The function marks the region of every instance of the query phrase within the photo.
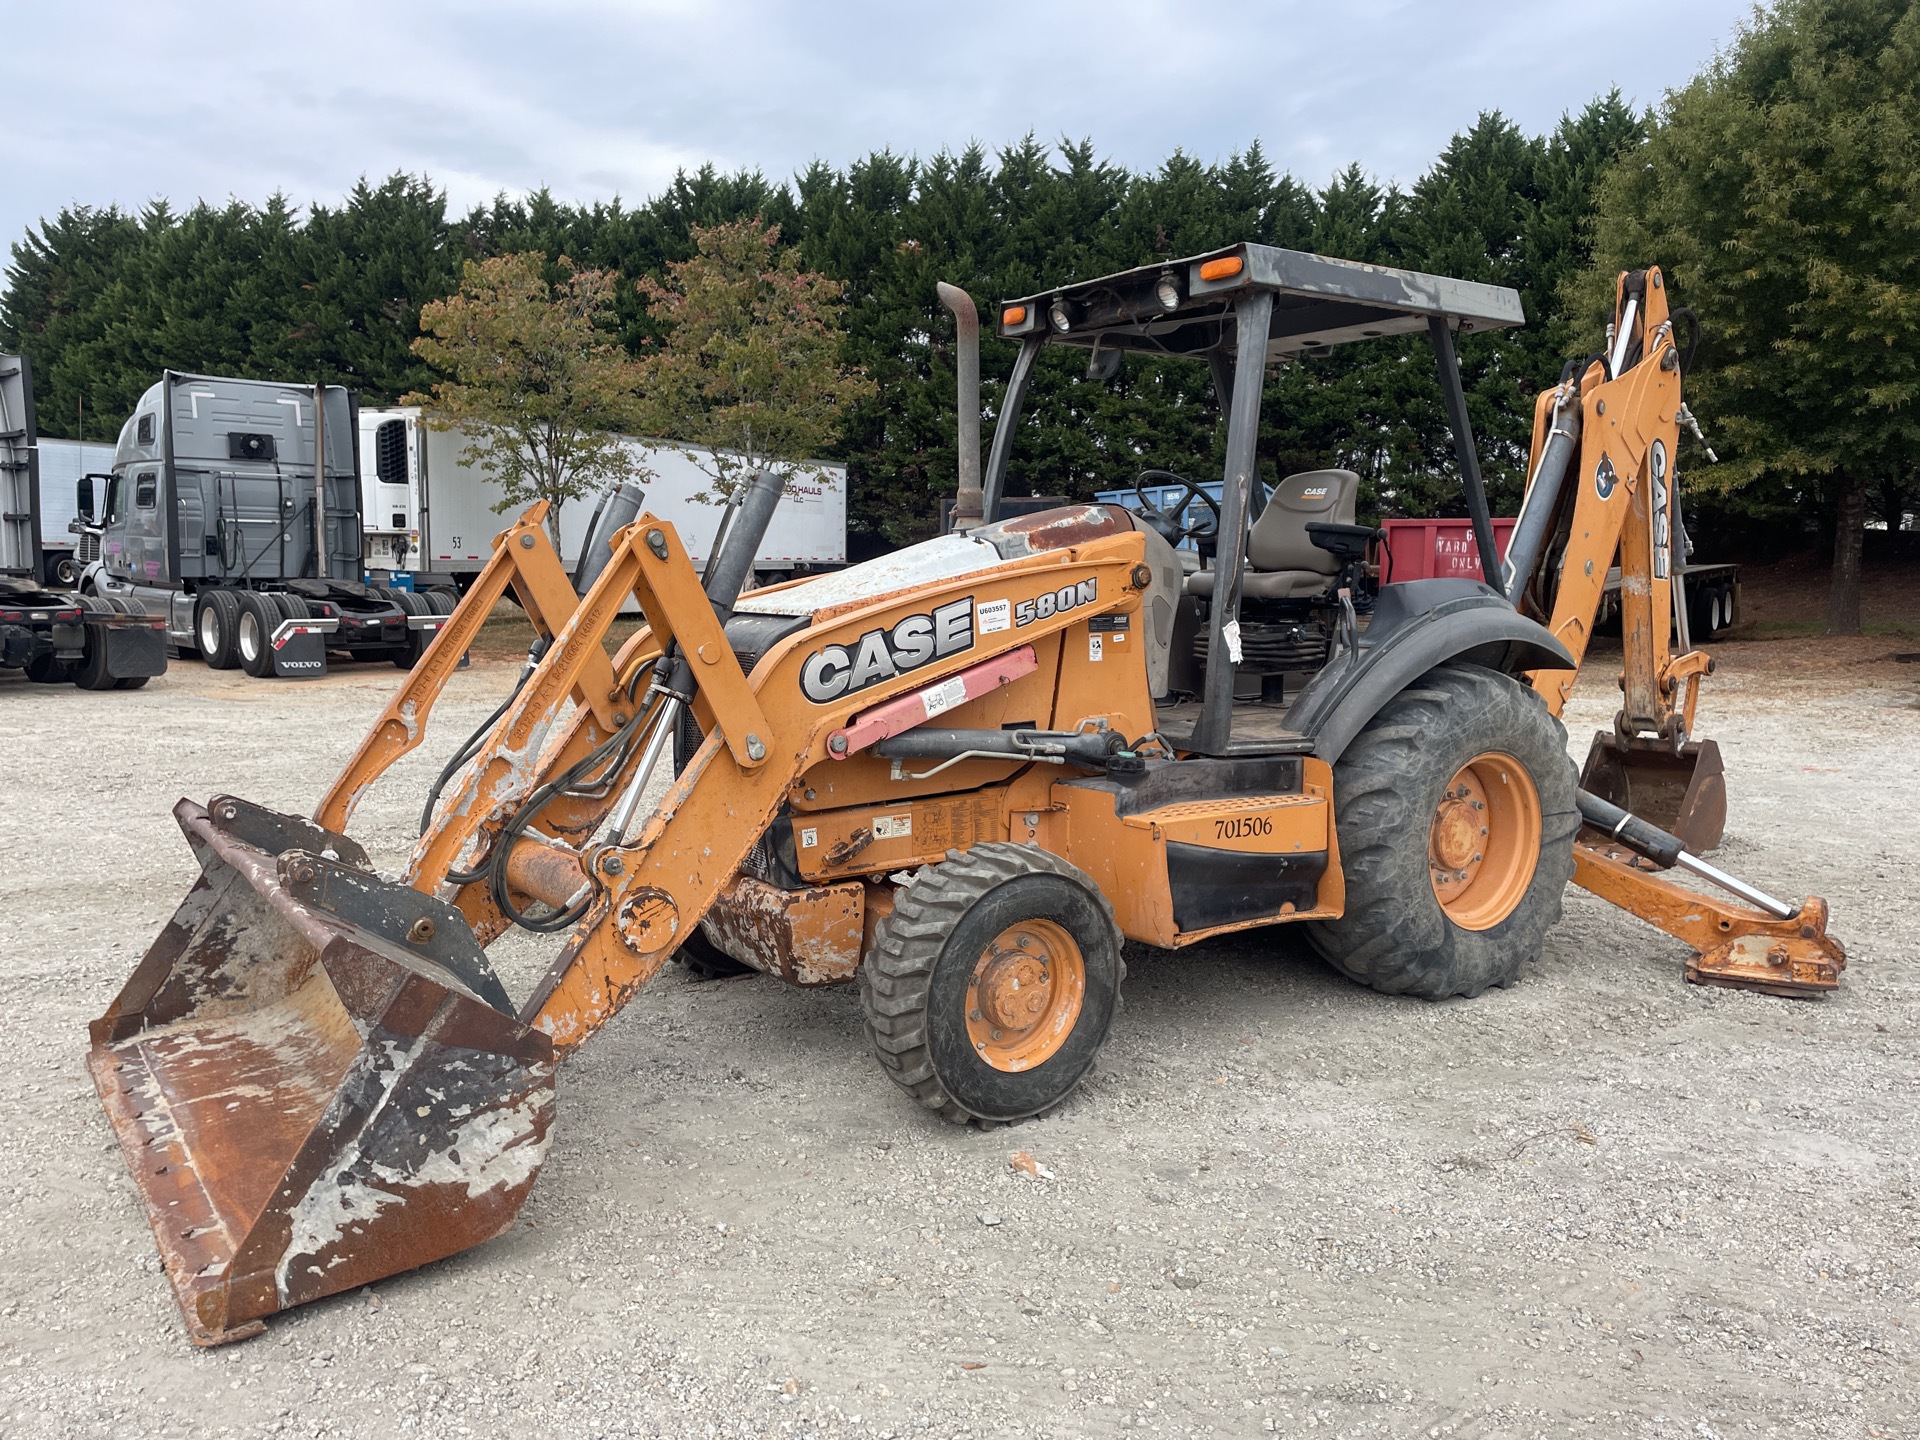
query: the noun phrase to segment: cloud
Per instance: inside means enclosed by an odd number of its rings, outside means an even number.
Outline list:
[[[1148,0],[819,4],[742,0],[610,0],[559,7],[485,0],[401,6],[346,0],[319,7],[200,0],[194,6],[69,1],[7,10],[11,112],[0,235],[11,239],[64,205],[264,198],[278,190],[298,203],[336,200],[360,176],[423,172],[447,188],[455,209],[547,184],[565,200],[641,199],[703,162],[785,179],[817,157],[839,165],[879,149],[925,155],[978,143],[1091,138],[1104,156],[1139,169],[1179,149],[1213,161],[1259,140],[1273,163],[1316,185],[1353,160],[1380,177],[1411,182],[1456,131],[1495,108],[1536,132],[1615,84],[1642,105],[1699,70],[1747,12],[1746,0],[1618,0],[1603,11],[1561,2],[1518,9],[1503,0],[1396,0],[1208,6]]]

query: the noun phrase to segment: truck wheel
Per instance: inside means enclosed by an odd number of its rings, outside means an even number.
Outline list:
[[[892,1079],[923,1105],[955,1123],[1012,1121],[1040,1113],[1063,1100],[1090,1068],[1118,1009],[1122,938],[1107,900],[1085,873],[1038,847],[990,842],[923,869],[898,893],[894,910],[880,922],[857,976],[870,1042]]]
[[[419,662],[432,638],[427,632],[409,629],[406,642],[390,651],[392,662],[397,668],[410,671]],[[437,613],[429,603],[428,597],[407,591],[394,590],[385,592],[389,600],[407,616],[422,616]]]
[[[1563,727],[1534,692],[1509,677],[1478,666],[1455,664],[1434,669],[1398,695],[1363,729],[1334,767],[1335,819],[1346,892],[1345,916],[1306,926],[1313,945],[1342,973],[1379,991],[1434,999],[1472,995],[1512,983],[1561,915],[1564,888],[1573,874],[1572,839],[1580,823]]]
[[[81,567],[73,553],[56,553],[46,556],[44,569],[47,583],[55,588],[75,589],[80,581]]]
[[[235,636],[239,614],[238,602],[232,592],[224,589],[214,589],[201,593],[195,612],[195,639],[200,655],[210,669],[229,670],[236,667]]]
[[[66,683],[71,680],[76,662],[56,659],[52,651],[48,650],[34,655],[24,667],[25,676],[31,683],[46,684]]]
[[[235,632],[234,648],[241,668],[251,677],[266,678],[273,674],[272,635],[280,620],[280,611],[274,596],[249,591],[238,596],[238,616]]]
[[[90,623],[84,627],[83,655],[79,660],[71,663],[70,676],[77,688],[95,691],[115,689],[116,681],[107,670],[103,630]],[[118,607],[110,597],[82,597],[82,608],[90,614],[113,613]]]

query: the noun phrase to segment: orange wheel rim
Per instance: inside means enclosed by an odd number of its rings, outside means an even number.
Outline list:
[[[1080,948],[1063,925],[1036,918],[1007,927],[990,942],[977,961],[966,992],[968,1037],[979,1057],[996,1070],[1018,1073],[1045,1062],[1059,1051],[1074,1028],[1083,1007],[1086,990],[1086,967]]]
[[[1513,913],[1526,893],[1537,867],[1542,834],[1541,810],[1537,790],[1527,769],[1509,754],[1490,752],[1475,757],[1453,775],[1435,809],[1429,837],[1429,862],[1433,888],[1447,917],[1460,928],[1478,931],[1492,928]]]

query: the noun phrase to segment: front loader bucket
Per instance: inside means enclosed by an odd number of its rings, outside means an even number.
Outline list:
[[[1726,817],[1726,795],[1723,764],[1716,741],[1687,741],[1677,753],[1657,740],[1639,739],[1623,742],[1615,733],[1597,732],[1580,778],[1580,787],[1679,837],[1692,855],[1707,855],[1721,843]]]
[[[265,1316],[448,1256],[505,1232],[526,1198],[544,1157],[555,1094],[549,1037],[519,1023],[459,912],[439,900],[377,878],[358,845],[317,825],[222,796],[205,809],[183,799],[174,811],[204,872],[106,1014],[91,1026],[90,1068],[143,1202],[192,1339],[207,1346],[258,1334]]]

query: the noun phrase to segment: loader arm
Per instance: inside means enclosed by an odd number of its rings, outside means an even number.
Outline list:
[[[1104,613],[1130,613],[1138,609],[1144,541],[1132,532],[996,564],[990,574],[964,576],[822,611],[764,655],[750,678],[743,674],[697,584],[671,525],[642,523],[619,552],[601,583],[631,590],[653,622],[655,636],[695,657],[695,714],[708,736],[634,839],[608,834],[601,843],[569,851],[535,839],[521,839],[508,868],[517,888],[549,904],[562,904],[591,883],[597,896],[534,994],[521,1007],[521,1021],[551,1037],[558,1055],[568,1054],[607,1021],[665,964],[731,882],[802,774],[829,760],[828,740],[859,716],[966,668],[1039,642],[1087,616],[1071,609],[993,634],[977,634],[955,655],[826,702],[810,699],[802,687],[807,659],[964,602],[970,627],[975,599],[1006,599],[1010,612],[1045,594],[1085,586],[1102,596]],[[563,669],[574,644],[596,644],[595,587],[541,666]],[[497,736],[510,751],[521,732],[510,713]],[[520,704],[528,720],[542,712],[531,685]],[[630,766],[616,790],[645,780]]]

